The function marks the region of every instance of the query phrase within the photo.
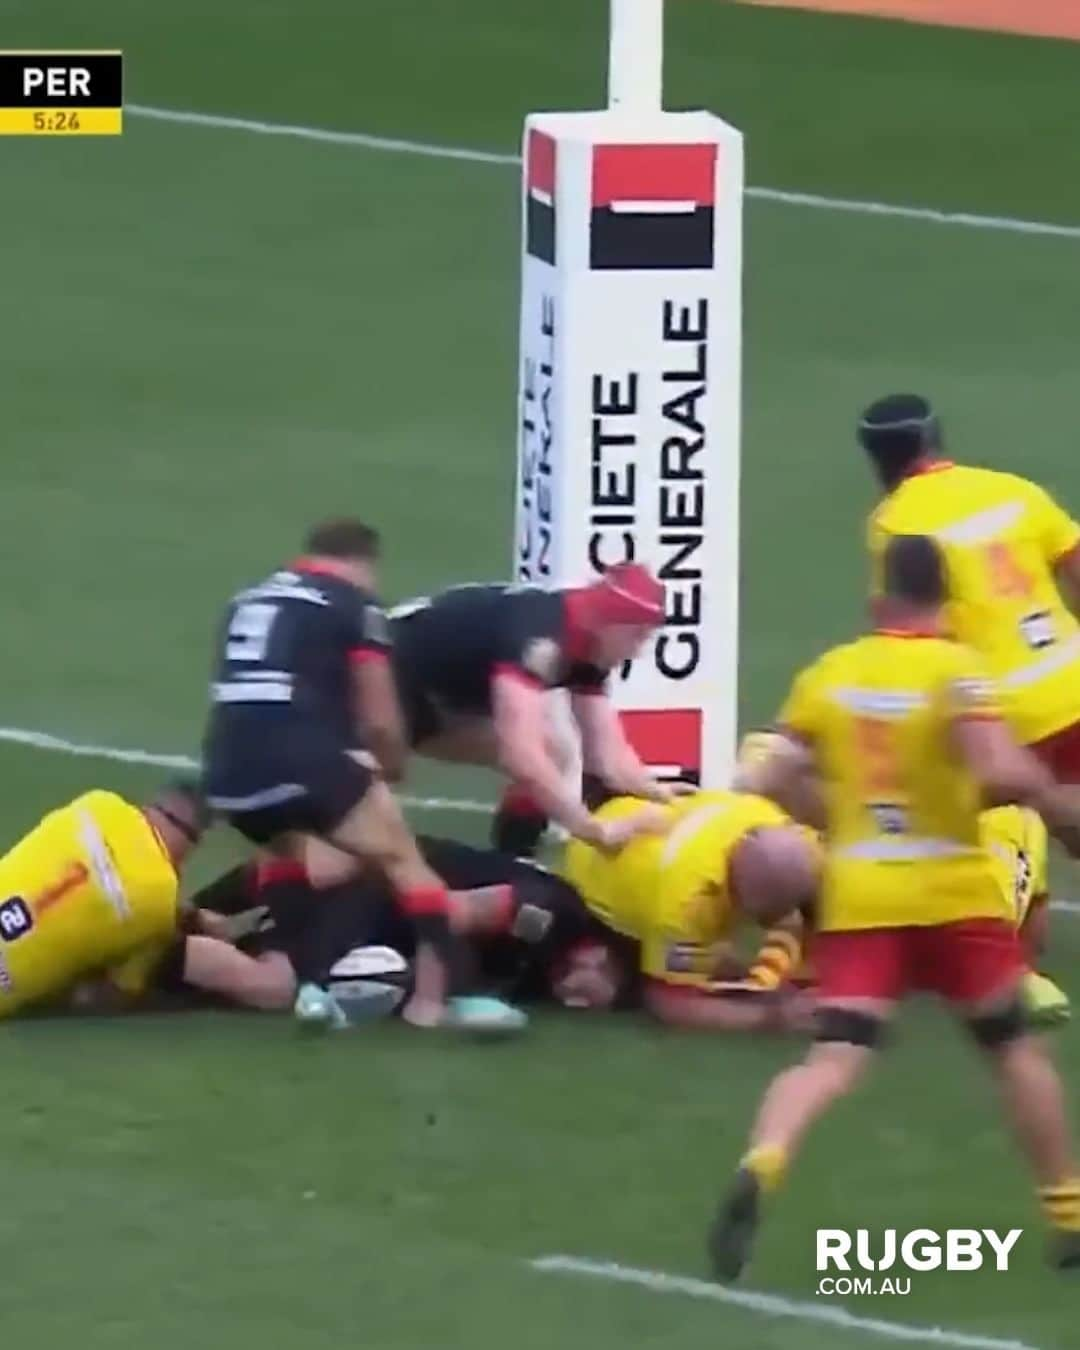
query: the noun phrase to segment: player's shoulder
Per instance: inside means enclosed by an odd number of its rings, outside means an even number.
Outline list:
[[[128,817],[132,812],[138,810],[127,799],[114,792],[103,789],[91,789],[77,796],[56,810],[53,814],[74,817],[89,817],[98,822]]]
[[[854,664],[862,660],[868,635],[861,634],[827,648],[798,671],[795,684],[804,688],[827,684],[846,675]]]
[[[706,789],[678,798],[670,805],[669,810],[677,817],[706,812],[719,812],[735,805],[744,794],[739,794],[731,788]]]
[[[754,793],[734,792],[729,795],[734,799],[733,808],[747,829],[788,823],[791,819],[784,810],[769,798]]]
[[[984,844],[989,847],[1010,847],[1018,849],[1021,845],[1025,831],[1023,809],[1015,805],[1007,805],[984,810],[980,816],[980,831]]]
[[[971,645],[944,636],[926,640],[921,645],[927,666],[940,670],[948,676],[990,680],[990,674],[982,655]]]
[[[945,463],[927,472],[914,474],[901,481],[875,508],[870,517],[870,538],[881,546],[886,538],[892,533],[919,532],[935,527],[935,518],[940,514],[939,524],[945,525],[960,511],[977,510],[1001,501],[1012,500],[1025,488],[1035,488],[1028,481],[1010,473],[977,465]]]
[[[1013,471],[974,465],[957,466],[953,489],[956,498],[975,510],[998,508],[1015,510],[1015,504],[1020,503],[1029,510],[1037,510],[1053,503],[1048,491],[1034,480]]]
[[[898,684],[908,683],[923,687],[928,691],[952,689],[974,701],[983,702],[992,695],[993,682],[982,657],[971,647],[945,636],[921,638],[915,641],[897,641],[890,655]]]
[[[525,616],[534,621],[539,622],[555,631],[561,628],[564,610],[562,592],[525,584],[507,584],[497,588],[501,609],[508,614],[516,616]]]

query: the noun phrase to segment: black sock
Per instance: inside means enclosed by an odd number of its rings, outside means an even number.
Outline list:
[[[492,820],[491,839],[494,849],[514,857],[530,857],[535,854],[548,824],[548,818],[527,792],[515,786],[509,786],[503,793]]]

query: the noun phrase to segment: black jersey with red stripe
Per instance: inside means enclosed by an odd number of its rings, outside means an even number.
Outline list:
[[[498,673],[509,673],[543,688],[567,687],[582,692],[603,691],[608,672],[585,660],[585,636],[575,629],[568,592],[511,585],[471,584],[453,587],[432,597],[401,605],[390,612],[395,669],[402,689],[419,690],[449,709],[473,713],[490,713],[492,681]]]
[[[231,709],[262,710],[271,715],[288,710],[306,722],[314,721],[348,741],[356,723],[350,667],[357,661],[388,658],[391,645],[390,625],[377,598],[311,560],[301,560],[235,595],[229,604],[219,631],[212,687],[212,721],[228,715]]]

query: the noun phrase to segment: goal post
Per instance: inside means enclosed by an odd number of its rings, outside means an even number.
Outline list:
[[[743,146],[740,132],[709,112],[664,112],[661,105],[663,0],[611,0],[609,107],[601,112],[530,114],[524,129],[519,401],[514,547],[515,580],[551,586],[580,584],[625,558],[649,563],[667,590],[666,622],[649,647],[613,680],[613,693],[632,742],[656,772],[716,785],[727,782],[734,759],[737,707]]]

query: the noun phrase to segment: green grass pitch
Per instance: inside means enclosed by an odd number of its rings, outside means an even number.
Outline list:
[[[100,743],[190,752],[197,737],[212,615],[228,590],[289,553],[308,518],[350,503],[386,528],[388,596],[504,572],[509,550],[516,344],[517,184],[514,169],[131,120],[120,141],[4,141],[2,155],[4,670],[2,722]],[[0,1240],[4,1251],[3,1339],[14,1347],[319,1350],[353,1340],[391,1350],[550,1350],[552,1346],[868,1350],[881,1335],[768,1318],[719,1304],[534,1272],[528,1259],[555,1251],[699,1275],[703,1226],[763,1084],[794,1046],[680,1038],[631,1019],[591,1025],[552,1015],[518,1048],[442,1047],[395,1029],[323,1043],[298,1043],[284,1024],[240,1016],[12,1025],[2,1031]],[[957,453],[1030,471],[1075,506],[1080,242],[752,203],[748,204],[743,680],[745,720],[768,716],[795,666],[858,622],[864,572],[859,541],[871,487],[850,443],[855,407],[891,387],[926,388],[945,409]],[[668,88],[672,106],[706,104],[747,130],[750,182],[827,194],[1078,223],[1074,131],[1080,47],[671,0]],[[236,0],[216,6],[136,0],[7,0],[1,32],[5,47],[124,47],[132,101],[512,151],[528,109],[586,107],[601,100],[606,6],[600,1]],[[1075,1290],[1041,1269],[1038,1217],[979,1068],[937,1019],[915,1009],[877,1079],[815,1137],[766,1234],[752,1286],[813,1303],[815,1227],[1025,1227],[1011,1273],[918,1277],[908,1299],[850,1301],[853,1313],[1062,1350],[1075,1344]],[[49,805],[92,783],[141,792],[154,772],[0,746],[0,835],[11,838]],[[1052,967],[1077,994],[1078,920],[1056,923]],[[491,790],[478,776],[418,771],[412,790],[477,797]],[[1058,1042],[1071,1083],[1080,1064],[1074,1031]],[[472,832],[474,816],[426,820]]]

